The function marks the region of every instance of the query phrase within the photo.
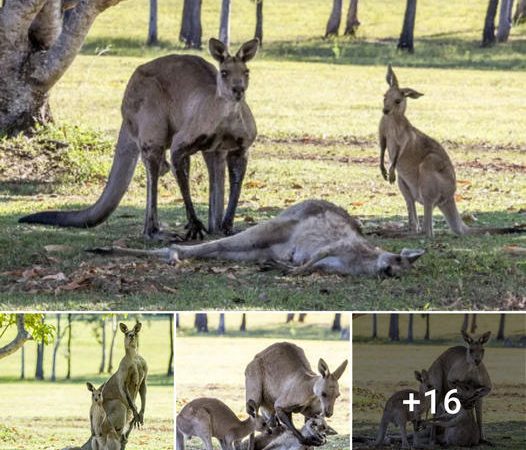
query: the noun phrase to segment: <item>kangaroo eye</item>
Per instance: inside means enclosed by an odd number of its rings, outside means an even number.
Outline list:
[[[322,395],[323,398],[326,398],[327,397],[327,393],[323,392]]]
[[[224,70],[221,70],[221,74],[222,78],[226,78],[228,75],[229,74],[228,71]]]
[[[400,104],[401,103],[401,99],[399,99],[395,100],[396,105],[397,104]]]
[[[249,76],[250,72],[248,69],[246,70],[245,70],[244,74],[245,76]]]

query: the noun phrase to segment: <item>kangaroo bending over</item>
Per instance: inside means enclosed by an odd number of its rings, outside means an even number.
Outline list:
[[[212,437],[217,438],[220,442],[222,450],[235,450],[237,444],[241,442],[243,438],[257,431],[268,434],[272,433],[270,426],[270,418],[258,414],[257,407],[253,401],[247,402],[247,410],[249,417],[245,420],[240,420],[232,410],[223,402],[214,398],[198,398],[186,404],[176,418],[176,450],[185,450],[185,439],[194,436],[199,437],[204,443],[206,450],[213,450]]]
[[[423,416],[428,410],[430,406],[430,398],[425,396],[426,392],[435,388],[431,383],[429,375],[425,369],[420,372],[415,371],[415,378],[420,383],[418,391],[410,389],[406,389],[398,391],[391,396],[386,402],[380,424],[377,438],[375,444],[378,447],[383,445],[389,424],[392,423],[398,426],[400,430],[402,443],[402,448],[410,448],[407,436],[406,426],[408,422],[412,423],[414,432],[413,435],[413,447],[419,446],[418,437],[418,430]],[[414,410],[411,412],[408,405],[402,402],[409,399],[410,393],[421,402],[414,406]]]
[[[103,396],[102,392],[104,385],[97,389],[88,381],[87,386],[88,390],[92,393],[92,404],[90,410],[90,421],[92,437],[91,440],[91,446],[92,450],[120,450],[121,446],[120,439],[113,425],[108,418],[105,410],[103,406]]]
[[[439,143],[413,126],[405,115],[407,98],[416,99],[424,95],[410,88],[400,88],[395,73],[389,64],[386,78],[389,88],[384,96],[383,114],[379,128],[380,154],[380,170],[385,180],[394,183],[398,174],[398,185],[407,205],[410,231],[420,233],[420,226],[415,205],[415,201],[424,205],[423,230],[428,237],[433,237],[433,210],[436,206],[441,210],[451,230],[457,235],[493,233],[498,234],[520,232],[526,231],[523,227],[507,228],[469,228],[463,221],[458,211],[455,200],[456,182],[455,170],[447,153]],[[388,151],[391,164],[388,173],[383,163],[386,147]]]
[[[424,250],[403,249],[400,254],[387,252],[369,243],[363,235],[357,222],[351,218],[347,212],[333,204],[322,200],[307,200],[288,208],[276,217],[266,222],[257,225],[235,235],[196,245],[176,245],[156,250],[145,250],[114,247],[89,250],[98,253],[107,253],[142,256],[157,256],[172,262],[187,258],[216,259],[263,263],[272,263],[290,269],[296,274],[308,273],[316,270],[345,275],[369,275],[396,276],[407,270],[423,254]]]
[[[272,345],[256,355],[248,365],[245,371],[246,402],[253,401],[258,408],[262,407],[267,411],[277,416],[280,422],[292,432],[300,444],[307,446],[313,445],[318,446],[323,442],[318,436],[305,437],[294,425],[292,419],[292,413],[302,413],[307,419],[316,416],[332,417],[335,401],[340,395],[338,380],[342,375],[347,365],[346,359],[332,374],[323,358],[319,360],[318,366],[319,376],[312,370],[303,350],[299,347],[291,343],[281,342]]]
[[[440,355],[433,363],[428,370],[430,378],[437,391],[437,401],[441,403],[448,391],[455,388],[455,383],[464,382],[471,382],[478,386],[487,389],[486,395],[491,391],[492,387],[491,380],[483,361],[485,351],[483,346],[487,343],[491,335],[489,331],[485,333],[478,339],[474,339],[464,331],[461,332],[464,340],[467,345],[451,347]],[[484,436],[482,424],[482,396],[476,400],[475,404],[476,422],[478,427],[481,441],[484,441]]]
[[[227,234],[231,232],[248,160],[248,151],[257,134],[254,118],[245,100],[245,92],[248,86],[249,72],[246,63],[254,57],[258,48],[258,39],[246,42],[234,56],[230,55],[225,45],[216,39],[210,39],[209,46],[212,57],[219,62],[219,71],[201,57],[186,55],[170,55],[156,59],[137,68],[126,87],[121,109],[123,120],[108,181],[102,194],[95,204],[84,210],[43,212],[23,217],[19,221],[23,223],[35,223],[84,228],[95,226],[105,221],[118,205],[130,184],[139,155],[146,167],[147,179],[147,197],[144,235],[148,238],[163,238],[157,211],[158,178],[169,169],[165,159],[166,148],[170,148],[173,170],[183,197],[188,221],[186,238],[202,237],[204,226],[197,216],[191,199],[189,183],[190,156],[202,150],[209,174],[209,231],[213,233],[221,230]],[[227,209],[224,214],[225,163],[228,167],[230,183],[230,195]]]

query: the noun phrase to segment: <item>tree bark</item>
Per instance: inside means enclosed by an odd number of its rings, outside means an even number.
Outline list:
[[[469,314],[464,314],[463,324],[462,324],[461,328],[461,332],[467,332],[469,321]]]
[[[247,328],[247,326],[246,313],[243,313],[242,316],[242,321],[240,327],[240,331],[242,332],[246,332]]]
[[[44,354],[45,344],[43,340],[37,342],[37,353],[36,360],[35,379],[38,380],[44,380]],[[42,315],[42,322],[43,324],[45,319]]]
[[[307,315],[307,313],[300,313],[298,318],[298,322],[300,323],[304,323],[305,321],[305,319]]]
[[[341,321],[341,313],[336,313],[332,324],[331,331],[340,331],[342,330]]]
[[[350,0],[350,2],[347,16],[346,25],[344,33],[345,35],[354,36],[356,35],[356,32],[360,25],[360,21],[358,19],[358,0]]]
[[[518,24],[526,20],[526,0],[518,0],[518,1],[513,18],[513,22],[514,24]]]
[[[174,342],[173,327],[173,323],[174,319],[173,314],[169,314],[169,331],[170,349],[169,364],[168,362],[167,376],[172,376],[174,373],[173,365],[174,351]]]
[[[489,0],[488,6],[485,18],[483,32],[482,43],[482,47],[488,47],[494,45],[496,39],[495,36],[495,19],[497,11],[498,5],[498,0]]]
[[[500,315],[499,326],[498,331],[496,339],[499,341],[501,341],[505,339],[505,324],[506,314],[502,314]]]
[[[230,20],[231,0],[222,0],[220,18],[219,36],[219,40],[223,42],[228,47],[230,43]]]
[[[294,315],[296,314],[292,313],[287,313],[286,319],[286,323],[288,323],[294,320]]]
[[[20,375],[20,379],[23,380],[25,379],[25,348],[23,345],[21,348],[21,362]]]
[[[417,0],[407,0],[402,31],[399,39],[397,47],[399,50],[406,51],[410,53],[414,53],[414,31],[416,16]]]
[[[220,313],[219,319],[218,332],[219,335],[224,335],[226,330],[225,325],[225,315],[224,313]]]
[[[390,316],[389,333],[389,339],[392,341],[398,341],[400,340],[399,335],[399,315],[397,314],[391,314]]]
[[[205,313],[196,313],[195,316],[195,327],[198,332],[201,333],[201,332],[208,333],[208,321],[207,314]]]
[[[113,369],[113,362],[114,348],[118,327],[117,325],[118,319],[117,315],[113,315],[112,318],[112,335],[108,359],[108,364],[107,373],[112,373]]]
[[[260,47],[261,46],[263,45],[263,0],[256,0],[256,21],[255,36],[253,36],[259,40]]]
[[[408,342],[412,342],[414,341],[413,330],[413,318],[414,320],[413,314],[409,314],[408,330],[407,337]]]
[[[9,0],[0,10],[0,135],[12,135],[22,132],[26,132],[38,123],[43,124],[52,120],[49,104],[49,91],[70,66],[79,51],[94,20],[104,10],[122,0],[103,0],[81,1],[72,9],[64,13],[62,0]]]
[[[430,340],[430,314],[425,314],[426,325],[426,329],[425,333],[424,340]]]
[[[149,20],[149,24],[147,40],[147,46],[154,46],[158,44],[158,5],[157,0],[150,0]]]
[[[200,49],[202,44],[201,42],[202,38],[201,9],[202,0],[184,0],[183,9],[182,26],[181,24],[180,40],[185,43],[185,48],[195,48]]]
[[[101,340],[101,362],[99,367],[99,371],[98,373],[100,374],[104,373],[105,365],[106,367],[106,319],[102,317],[101,322],[102,333]]]
[[[499,22],[498,29],[496,37],[497,42],[502,43],[508,40],[512,24],[512,16],[513,0],[501,0],[500,10],[499,15]]]
[[[56,334],[54,346],[53,348],[52,363],[51,381],[54,382],[56,381],[56,361],[59,345],[60,347],[61,333],[61,315],[57,313],[56,318],[57,322],[56,327]]]
[[[333,36],[337,36],[338,34],[341,21],[343,1],[341,0],[333,0],[333,4],[330,16],[326,26],[325,37]]]
[[[14,353],[23,347],[26,342],[33,339],[31,335],[27,331],[25,327],[24,314],[17,314],[16,320],[17,328],[17,334],[11,342],[4,346],[0,348],[0,360]]]
[[[377,314],[373,314],[372,317],[372,339],[376,339],[378,335],[377,332]]]
[[[72,314],[68,314],[68,332],[67,353],[67,371],[66,378],[67,380],[71,379],[71,368],[72,356],[71,352],[72,330]]]
[[[478,327],[477,322],[477,314],[472,314],[472,320],[471,324],[470,331],[471,334],[475,333]]]

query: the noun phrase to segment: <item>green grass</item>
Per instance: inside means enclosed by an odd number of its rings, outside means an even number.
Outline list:
[[[126,82],[136,66],[162,54],[183,51],[176,39],[181,5],[172,1],[161,4],[160,34],[163,45],[152,49],[144,47],[148,2],[125,2],[103,14],[96,22],[79,57],[53,91],[51,100],[58,127],[39,136],[41,141],[3,142],[0,163],[0,252],[0,307],[86,308],[155,309],[421,309],[514,309],[523,307],[526,294],[526,264],[523,258],[511,257],[502,251],[507,245],[524,245],[524,236],[456,238],[443,232],[434,240],[375,240],[383,248],[424,247],[428,252],[401,281],[315,276],[303,278],[287,277],[276,271],[264,272],[253,266],[191,262],[179,270],[158,263],[126,258],[94,258],[82,250],[124,239],[131,245],[146,246],[140,237],[144,208],[144,171],[141,166],[121,206],[105,224],[93,230],[63,230],[17,225],[16,220],[23,214],[50,208],[80,208],[95,201],[111,164],[111,151],[120,122],[120,103]],[[394,53],[405,1],[360,3],[361,28],[357,39],[321,40],[330,4],[314,1],[286,2],[265,1],[265,47],[252,64],[248,100],[258,123],[259,137],[251,151],[249,167],[236,220],[238,229],[273,216],[286,206],[309,197],[334,201],[362,219],[367,228],[406,220],[404,201],[396,188],[383,182],[378,170],[376,135],[385,88],[385,64],[392,61],[402,84],[426,93],[424,97],[409,104],[408,115],[414,124],[445,144],[455,164],[459,181],[460,210],[477,216],[476,226],[504,226],[524,222],[526,191],[526,147],[522,119],[526,114],[522,91],[526,26],[513,28],[510,43],[486,50],[478,47],[485,5],[418,5],[415,56]],[[162,220],[179,230],[184,223],[181,196],[171,174],[162,180],[160,207]],[[234,6],[232,28],[234,46],[252,36],[254,5],[247,1]],[[191,192],[201,217],[206,217],[207,181],[200,156],[193,160]],[[206,2],[203,7],[204,39],[217,31],[218,3]],[[41,282],[41,277],[63,272],[69,281],[85,280],[75,291],[60,290],[60,283]],[[24,270],[39,265],[43,275],[28,283],[17,282]],[[72,248],[67,254],[45,254],[44,245],[64,244]],[[53,141],[70,143],[55,155]],[[437,229],[445,229],[442,217],[437,213]],[[209,58],[205,51],[195,53]]]
[[[57,382],[50,382],[52,344],[46,347],[44,358],[44,373],[47,381],[35,381],[33,377],[35,364],[35,342],[25,344],[26,380],[19,381],[21,351],[0,361],[0,408],[3,412],[0,428],[0,449],[11,450],[57,449],[70,445],[82,445],[89,436],[89,410],[91,399],[85,385],[86,380],[100,385],[110,376],[98,374],[101,351],[94,334],[94,326],[86,320],[88,316],[74,316],[72,344],[72,378],[66,382],[65,340],[61,344],[57,359]],[[166,376],[169,346],[168,340],[169,330],[167,318],[142,316],[143,328],[141,332],[140,351],[149,364],[149,379],[144,429],[131,434],[128,448],[155,450],[172,448],[173,438],[173,378]],[[123,353],[123,339],[120,330],[116,339],[115,348],[114,371]],[[9,341],[13,332],[11,329],[0,341],[0,347]],[[134,323],[136,316],[128,315],[123,321],[130,325]],[[49,314],[45,317],[48,323],[56,324],[55,315]],[[62,327],[66,325],[66,317],[62,316]],[[111,333],[108,323],[107,330],[109,337]]]
[[[244,369],[255,354],[277,340],[264,337],[255,338],[207,337],[177,337],[176,377],[177,395],[177,412],[188,402],[197,397],[212,396],[221,399],[241,417],[246,417],[245,408]],[[337,450],[349,448],[350,401],[349,394],[350,378],[349,371],[346,371],[340,380],[341,397],[336,402],[334,416],[328,419],[329,424],[339,432],[338,436],[329,438],[329,443],[324,448]],[[331,368],[335,367],[349,356],[349,342],[331,341],[329,347],[325,340],[301,340],[296,343],[305,350],[308,359],[315,368],[319,358],[323,357]],[[189,448],[194,449],[201,448],[200,439],[193,439]],[[302,423],[298,416],[294,419],[297,424]],[[248,320],[256,316],[248,314]],[[194,315],[187,315],[189,321]],[[185,314],[180,314],[184,321]],[[229,351],[235,347],[235,352]],[[294,342],[294,338],[287,341]]]

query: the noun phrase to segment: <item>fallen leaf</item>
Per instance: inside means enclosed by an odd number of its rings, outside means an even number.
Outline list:
[[[526,256],[526,247],[522,247],[517,245],[509,245],[504,247],[504,252],[515,256]]]
[[[366,202],[363,202],[358,201],[354,202],[351,202],[351,206],[355,207],[359,207],[365,205]]]
[[[59,273],[47,275],[42,278],[42,280],[64,281],[67,281],[67,278],[64,273],[60,272],[57,272]]]
[[[249,180],[249,181],[245,183],[245,187],[248,188],[262,188],[266,187],[266,183],[260,180],[255,179],[253,180]]]
[[[292,186],[293,189],[303,189],[303,186],[301,184],[297,183],[293,183]]]
[[[469,180],[457,180],[457,184],[464,185],[470,185],[473,183]]]

